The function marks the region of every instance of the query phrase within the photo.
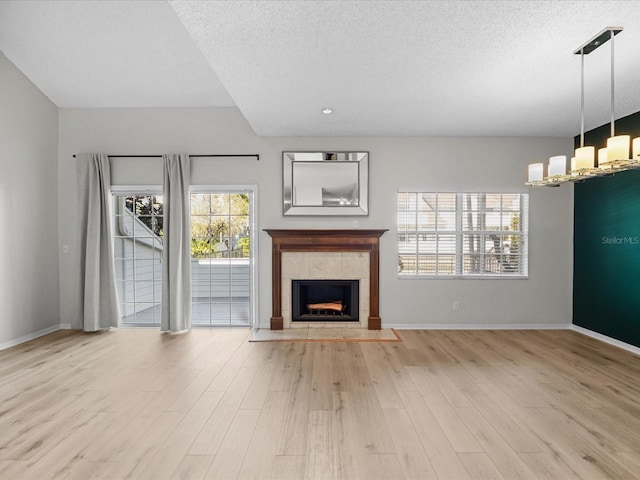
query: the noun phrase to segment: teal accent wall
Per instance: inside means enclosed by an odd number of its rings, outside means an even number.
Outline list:
[[[640,347],[640,170],[632,170],[605,177],[591,179],[574,185],[574,256],[573,323],[577,325],[635,346]],[[616,134],[630,134],[632,138],[640,136],[640,112],[616,121]],[[609,124],[585,133],[585,145],[604,146],[610,133]]]

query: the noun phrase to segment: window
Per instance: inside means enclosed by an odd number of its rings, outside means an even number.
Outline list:
[[[194,326],[234,326],[238,325],[247,326],[251,324],[251,222],[253,195],[252,191],[214,191],[200,188],[192,189],[190,205],[191,214],[192,298],[192,322]]]
[[[114,255],[117,287],[122,325],[156,326],[160,325],[162,285],[163,201],[161,195],[145,194],[113,194],[114,229]]]
[[[528,194],[487,193],[448,193],[400,192],[397,197],[398,215],[398,276],[403,277],[419,276],[428,277],[526,277],[528,273],[527,250],[528,220]]]

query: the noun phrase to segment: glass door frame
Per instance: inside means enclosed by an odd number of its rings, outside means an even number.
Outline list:
[[[133,196],[163,196],[163,190],[162,185],[112,185],[110,189],[110,210],[114,205],[116,197]],[[159,328],[160,324],[160,320],[156,323],[151,323],[147,324],[143,323],[130,322],[124,323],[121,311],[118,320],[118,327],[133,328]],[[111,222],[115,222],[118,215],[116,211],[110,211]],[[113,243],[117,237],[115,229],[110,240]],[[160,276],[160,285],[162,285],[162,276]],[[115,243],[114,245],[114,258],[115,256]],[[123,300],[118,298],[119,303]],[[112,223],[113,228],[117,226]]]
[[[206,193],[210,194],[221,193],[250,193],[249,226],[250,251],[249,262],[250,289],[249,308],[249,314],[250,314],[249,325],[253,330],[257,329],[259,325],[258,316],[259,307],[258,290],[258,268],[257,253],[259,248],[258,241],[258,217],[257,213],[258,197],[258,185],[190,185],[190,194]],[[162,195],[162,185],[112,185],[110,191],[111,197],[118,195]],[[120,318],[119,320],[119,326],[123,326]]]
[[[258,237],[257,233],[258,225],[257,209],[258,201],[258,185],[190,185],[190,194],[239,194],[244,193],[249,194],[250,198],[249,219],[249,242],[250,246],[249,267],[249,313],[250,317],[249,322],[249,326],[253,329],[258,328],[258,288],[257,284],[258,278],[258,264],[257,260],[258,244]]]

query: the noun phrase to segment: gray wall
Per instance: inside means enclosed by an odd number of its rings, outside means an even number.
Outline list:
[[[528,192],[524,184],[527,164],[557,154],[570,154],[572,147],[572,138],[487,138],[271,137],[257,137],[238,110],[233,108],[157,109],[64,109],[60,111],[59,189],[60,193],[59,232],[61,245],[70,245],[70,254],[61,256],[61,317],[79,329],[81,325],[78,301],[75,161],[71,155],[86,152],[102,152],[110,154],[153,154],[183,152],[194,154],[259,153],[262,159],[193,159],[192,183],[218,185],[258,184],[259,258],[259,323],[268,325],[271,312],[271,243],[263,228],[351,228],[354,218],[358,220],[360,228],[389,228],[381,240],[381,293],[380,310],[384,326],[565,325],[571,324],[573,187],[569,185],[553,189],[531,190],[530,209],[529,280],[399,280],[396,275],[396,193],[398,189],[421,189],[439,191],[485,191]],[[370,216],[364,217],[283,217],[281,213],[282,150],[365,150],[370,152]],[[159,159],[114,159],[113,164],[113,184],[162,184],[162,167]],[[459,311],[452,310],[453,300],[459,301]]]
[[[58,251],[57,227],[58,223],[57,195],[58,117],[58,108],[30,82],[4,55],[0,53],[0,223],[2,230],[0,237],[0,346],[7,346],[59,326]]]

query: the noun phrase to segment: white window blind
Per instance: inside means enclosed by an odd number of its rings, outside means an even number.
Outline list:
[[[528,195],[516,193],[455,193],[399,192],[397,197],[398,217],[398,275],[402,277],[420,276],[433,277],[509,277],[522,278],[528,275],[527,248],[528,224]]]

